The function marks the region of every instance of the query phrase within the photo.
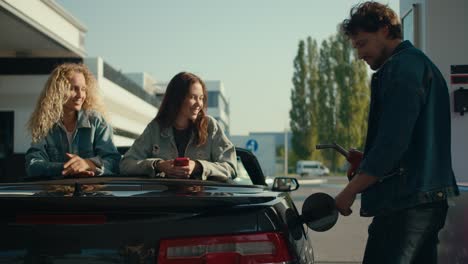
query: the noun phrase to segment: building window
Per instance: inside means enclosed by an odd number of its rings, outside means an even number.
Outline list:
[[[208,91],[208,107],[218,107],[219,103],[219,92]]]
[[[419,32],[418,27],[418,6],[417,4],[413,4],[411,9],[408,10],[402,17],[402,24],[403,36],[404,40],[408,40],[412,42],[415,47],[419,47],[418,32]]]

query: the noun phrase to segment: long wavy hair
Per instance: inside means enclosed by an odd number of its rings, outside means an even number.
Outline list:
[[[208,132],[208,120],[206,115],[207,107],[207,93],[206,86],[202,79],[194,74],[187,72],[180,72],[172,78],[167,87],[165,94],[158,112],[155,118],[161,128],[168,128],[174,125],[176,118],[181,110],[181,107],[185,99],[189,94],[191,86],[196,83],[200,83],[203,90],[203,106],[193,124],[195,128],[197,136],[196,143],[197,141],[197,147],[206,143]]]
[[[94,110],[98,112],[105,118],[106,116],[104,106],[101,98],[98,92],[97,82],[95,78],[88,68],[83,64],[69,63],[65,63],[58,66],[53,70],[46,83],[38,99],[35,109],[32,114],[27,125],[32,137],[32,142],[37,142],[44,138],[53,126],[63,118],[63,105],[67,102],[70,97],[71,85],[70,80],[74,73],[82,73],[85,79],[86,85],[86,97],[81,109],[86,110]]]

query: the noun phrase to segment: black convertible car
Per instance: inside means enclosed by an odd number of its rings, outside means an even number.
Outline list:
[[[318,231],[328,230],[336,223],[337,215],[332,198],[324,194],[314,194],[305,200],[301,216],[288,193],[300,187],[296,179],[285,177],[276,178],[271,189],[266,185],[264,176],[256,159],[248,150],[238,149],[239,176],[229,183],[210,181],[164,179],[141,177],[100,177],[82,178],[28,179],[21,182],[0,184],[0,232],[2,236],[0,243],[0,263],[242,263],[313,263],[313,251],[308,235],[308,227]]]

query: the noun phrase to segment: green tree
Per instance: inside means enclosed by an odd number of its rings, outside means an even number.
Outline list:
[[[300,40],[298,51],[294,61],[294,74],[292,79],[294,87],[291,93],[290,125],[292,133],[292,149],[295,155],[293,161],[300,159],[310,159],[323,160],[334,172],[346,162],[341,155],[332,150],[314,151],[316,143],[329,143],[336,142],[347,148],[354,147],[362,149],[365,139],[365,135],[367,128],[367,117],[369,102],[369,85],[367,67],[364,63],[358,59],[348,39],[340,32],[323,41],[319,49],[316,41],[309,37],[306,42]]]
[[[367,72],[367,67],[363,61],[358,60],[349,40],[340,32],[338,32],[334,42],[333,56],[337,62],[334,70],[339,98],[337,107],[338,129],[337,128],[338,135],[337,142],[346,147],[359,147],[362,145],[366,126],[366,118],[369,99],[369,94]]]
[[[305,43],[302,39],[299,43],[298,51],[294,61],[294,72],[292,80],[293,86],[290,97],[292,106],[290,112],[290,126],[292,134],[292,148],[298,158],[303,159],[308,159],[311,155],[312,151],[311,138],[311,130],[310,111],[309,106],[310,104],[308,96],[309,94],[307,90],[307,79],[308,73],[306,57]]]
[[[292,172],[294,173],[296,166],[297,161],[300,160],[292,149],[288,149],[288,172]],[[276,150],[277,156],[284,159],[285,157],[285,148],[284,146],[280,146],[276,148]]]
[[[352,63],[353,73],[351,80],[351,89],[353,90],[351,100],[351,110],[353,114],[354,122],[352,123],[354,134],[353,136],[354,142],[349,146],[364,150],[365,138],[367,131],[367,120],[369,108],[370,96],[369,79],[368,77],[367,66],[363,60],[357,60],[356,54]]]
[[[309,104],[309,111],[311,127],[310,128],[310,143],[312,146],[311,150],[312,152],[311,158],[315,160],[321,159],[320,151],[315,151],[315,145],[319,143],[318,140],[318,119],[317,121],[318,109],[317,101],[319,86],[319,75],[318,68],[319,56],[317,46],[317,42],[310,37],[307,37],[307,63],[308,67],[307,84],[307,88]]]
[[[336,104],[336,128],[335,126],[336,137],[335,141],[345,147],[349,147],[353,139],[353,134],[351,130],[353,121],[352,102],[352,94],[353,94],[351,82],[352,70],[352,48],[348,40],[344,36],[343,34],[338,33],[334,38],[332,44],[332,57],[334,61],[334,65],[333,70],[335,78],[336,90],[337,95],[335,100]],[[336,155],[332,161],[334,168],[341,166],[345,160],[341,155]]]
[[[323,42],[320,52],[319,75],[319,92],[317,97],[319,108],[317,116],[319,117],[319,140],[322,142],[336,142],[347,148],[353,147],[362,148],[367,127],[367,116],[369,100],[369,93],[367,71],[366,65],[358,59],[348,39],[339,31],[336,35]],[[343,165],[345,161],[344,157],[334,151],[323,151],[322,155],[334,172]]]
[[[322,143],[329,143],[334,142],[336,138],[335,127],[336,123],[335,116],[335,99],[336,95],[335,90],[335,81],[333,69],[333,63],[331,55],[331,44],[333,40],[331,37],[330,39],[322,41],[321,48],[319,54],[319,65],[318,69],[319,75],[317,97],[317,123],[318,141]],[[334,170],[333,163],[335,152],[325,150],[320,153],[332,170]]]

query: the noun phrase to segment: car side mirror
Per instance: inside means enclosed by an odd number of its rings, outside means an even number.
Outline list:
[[[297,179],[292,177],[276,177],[272,185],[272,191],[287,192],[293,191],[298,189],[299,187],[299,183]]]
[[[306,198],[303,204],[302,209],[302,213],[301,218],[302,222],[306,224],[309,228],[315,231],[320,232],[326,231],[332,228],[336,223],[338,219],[338,211],[335,205],[335,200],[330,195],[323,193],[315,193]]]

